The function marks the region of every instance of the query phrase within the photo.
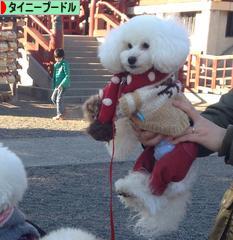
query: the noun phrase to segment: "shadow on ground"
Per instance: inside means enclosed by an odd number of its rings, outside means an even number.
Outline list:
[[[27,117],[36,117],[47,118],[51,118],[56,115],[56,110],[54,105],[47,102],[41,102],[30,100],[13,100],[10,102],[4,102],[0,103],[0,115],[10,116]],[[66,107],[67,117],[66,115],[67,119],[71,119],[82,118],[82,113],[81,106],[80,104],[74,105],[68,105],[67,103]]]
[[[40,128],[30,129],[10,129],[0,128],[0,139],[4,139],[21,138],[34,138],[53,137],[69,137],[80,136],[81,134],[85,134],[81,131],[77,131],[71,130],[67,131],[61,130],[52,130]]]

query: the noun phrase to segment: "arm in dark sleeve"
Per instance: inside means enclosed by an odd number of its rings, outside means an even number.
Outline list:
[[[233,137],[232,139],[233,134],[230,132],[233,132],[233,128],[229,126],[233,124],[233,90],[231,90],[231,91],[221,97],[219,102],[215,104],[209,106],[201,115],[214,123],[219,126],[227,129],[227,133],[225,137],[221,148],[219,154],[221,156],[225,156],[225,160],[227,164],[228,163],[233,164]],[[199,146],[199,156],[206,156],[212,153],[211,151],[207,149],[202,146]]]

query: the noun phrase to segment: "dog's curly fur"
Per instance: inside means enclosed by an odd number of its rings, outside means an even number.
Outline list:
[[[1,212],[9,207],[14,206],[15,206],[21,201],[24,194],[27,188],[27,179],[25,170],[23,165],[21,161],[18,156],[11,151],[0,143],[0,198],[0,212]]]
[[[41,239],[42,240],[101,240],[101,239],[96,237],[90,233],[87,232],[80,229],[70,228],[61,228],[61,229],[54,231],[53,231],[46,236]]]
[[[144,72],[153,67],[163,73],[170,73],[178,70],[184,63],[189,52],[189,44],[187,31],[185,30],[183,25],[171,19],[161,19],[157,17],[149,15],[143,15],[132,18],[124,24],[113,30],[109,33],[104,42],[99,49],[99,54],[100,60],[104,67],[114,74],[126,71],[130,72],[132,74],[139,74]],[[130,68],[130,67],[127,61],[129,56],[133,56],[137,58],[137,63],[136,68]]]

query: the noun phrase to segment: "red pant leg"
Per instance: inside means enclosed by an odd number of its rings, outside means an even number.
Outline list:
[[[186,142],[182,143],[176,145],[174,149],[170,152],[164,155],[160,160],[155,163],[150,179],[150,186],[153,193],[157,195],[161,195],[165,190],[167,186],[170,182],[176,182],[180,181],[185,177],[189,170],[193,162],[197,156],[198,148],[197,144],[193,143]]]
[[[151,173],[154,167],[155,162],[154,153],[154,146],[152,147],[146,147],[142,153],[136,161],[136,162],[133,169],[135,171],[145,171],[145,170],[150,173]]]

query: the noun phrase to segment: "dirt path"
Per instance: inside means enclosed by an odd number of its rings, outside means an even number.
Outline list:
[[[44,103],[32,101],[26,101],[22,100],[20,101],[14,101],[7,103],[0,103],[0,137],[17,137],[19,134],[22,138],[22,133],[25,134],[25,138],[29,134],[35,134],[38,130],[43,130],[43,132],[50,131],[65,132],[69,133],[80,131],[84,131],[87,126],[87,122],[82,119],[81,105],[74,106],[69,105],[65,108],[67,109],[66,120],[54,120],[51,118],[55,115],[56,111],[53,105],[51,104]]]
[[[66,120],[54,120],[51,118],[55,115],[56,111],[55,107],[51,104],[30,100],[15,100],[17,101],[6,102],[0,103],[0,138],[30,137],[57,136],[71,136],[84,131],[88,124],[87,122],[83,120],[81,105],[66,105]],[[203,111],[205,108],[201,109],[196,107],[199,111]]]

